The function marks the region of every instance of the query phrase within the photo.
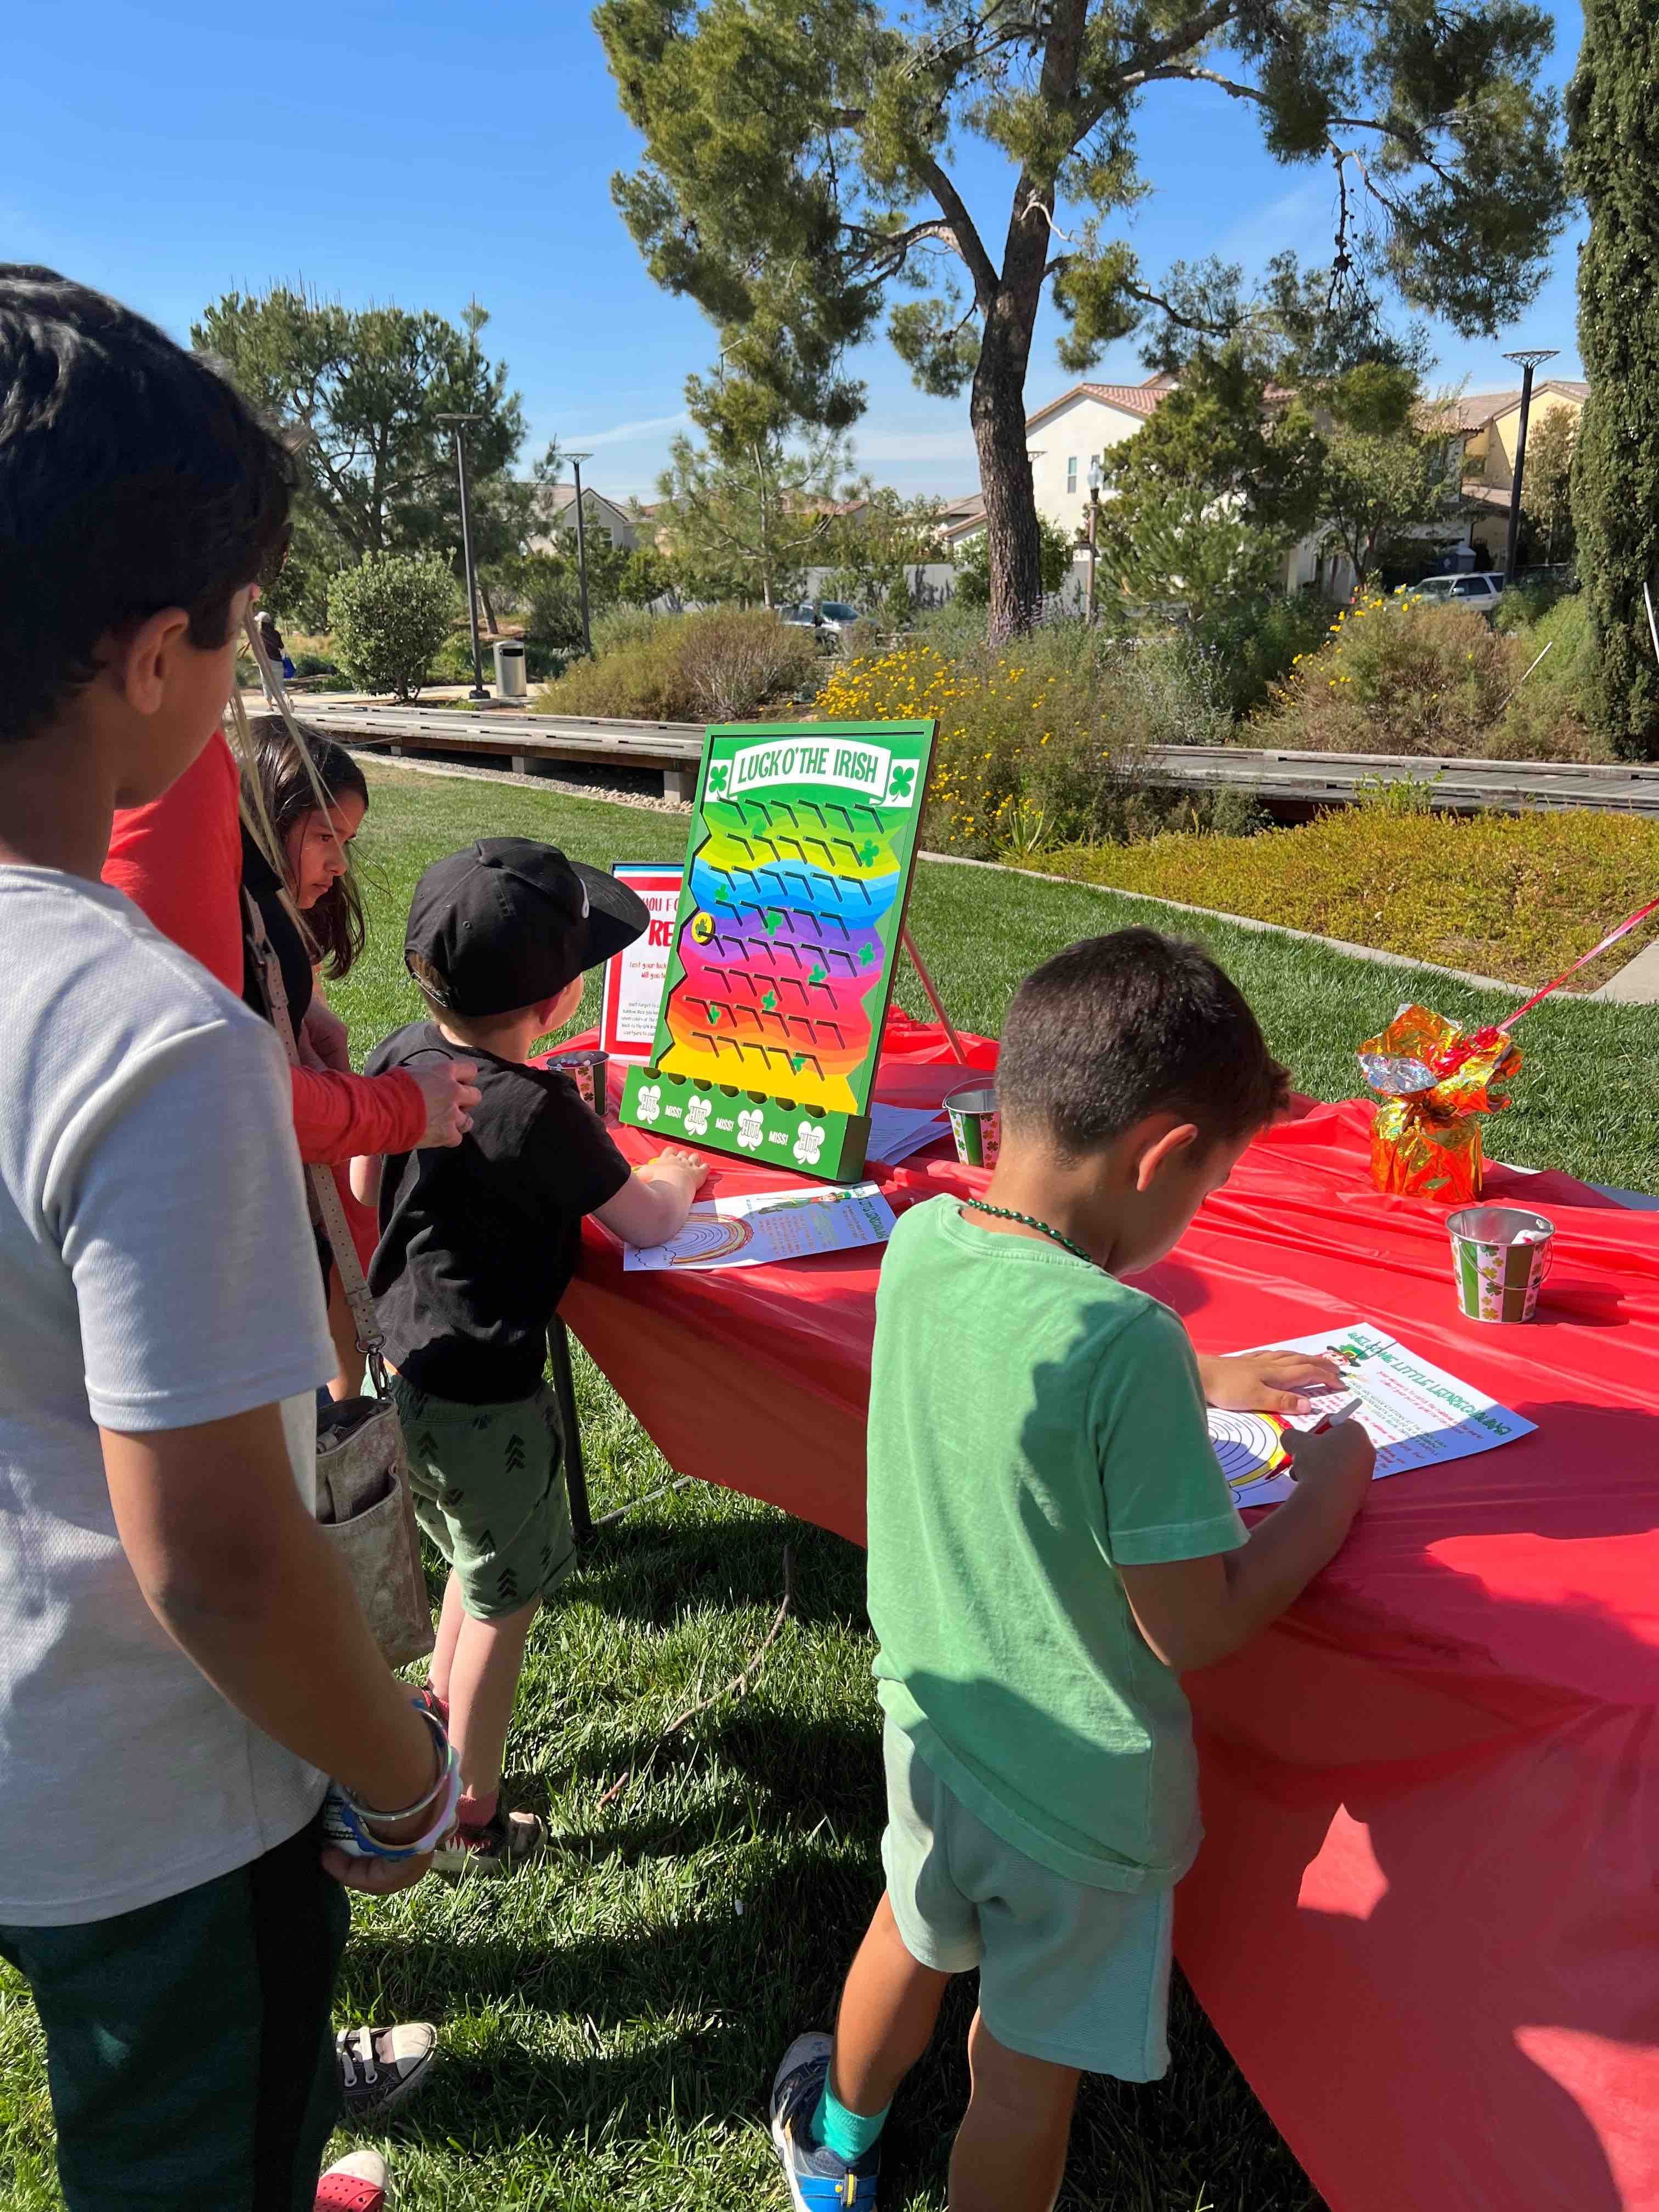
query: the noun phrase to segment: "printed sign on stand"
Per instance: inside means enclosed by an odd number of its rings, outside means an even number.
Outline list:
[[[666,980],[675,921],[683,886],[684,869],[666,865],[617,862],[611,872],[643,900],[652,917],[646,934],[607,963],[602,997],[599,1048],[621,1060],[644,1063],[651,1059]]]

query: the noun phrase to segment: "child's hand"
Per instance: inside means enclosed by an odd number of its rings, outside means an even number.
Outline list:
[[[680,1189],[688,1199],[693,1197],[708,1176],[708,1163],[700,1156],[678,1147],[667,1147],[636,1170],[642,1179]]]
[[[325,1871],[344,1887],[370,1895],[385,1897],[411,1887],[425,1877],[433,1865],[433,1855],[428,1853],[407,1860],[368,1859],[355,1857],[331,1847],[325,1849],[321,1856]]]
[[[1349,1420],[1311,1435],[1288,1434],[1285,1442],[1293,1451],[1293,1473],[1299,1486],[1305,1489],[1316,1486],[1348,1498],[1350,1518],[1368,1498],[1376,1455],[1370,1438],[1357,1420]]]
[[[1332,1360],[1297,1352],[1271,1350],[1222,1357],[1200,1357],[1198,1365],[1206,1402],[1219,1408],[1240,1411],[1262,1411],[1294,1415],[1313,1410],[1304,1393],[1341,1387],[1342,1372]]]

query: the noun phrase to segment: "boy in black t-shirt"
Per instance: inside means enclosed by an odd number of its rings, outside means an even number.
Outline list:
[[[484,840],[429,867],[416,887],[406,933],[405,960],[434,1017],[394,1033],[369,1058],[372,1074],[459,1056],[476,1062],[479,1100],[459,1146],[354,1162],[352,1184],[362,1203],[378,1202],[380,1240],[369,1270],[422,1527],[451,1565],[427,1694],[451,1729],[463,1781],[456,1829],[436,1855],[439,1871],[501,1871],[545,1840],[541,1821],[500,1807],[501,1766],[527,1634],[538,1607],[569,1571],[574,1549],[556,1405],[544,1382],[547,1328],[575,1267],[581,1215],[592,1212],[628,1244],[659,1243],[682,1226],[705,1170],[696,1155],[672,1149],[633,1171],[566,1075],[524,1064],[534,1042],[570,1020],[580,1000],[583,975],[642,934],[649,919],[644,903],[608,874],[570,862],[555,848],[518,837]]]

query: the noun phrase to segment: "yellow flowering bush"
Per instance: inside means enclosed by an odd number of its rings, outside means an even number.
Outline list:
[[[1254,719],[1244,742],[1294,750],[1498,758],[1606,758],[1606,750],[1577,713],[1570,691],[1526,674],[1542,642],[1530,629],[1501,635],[1474,608],[1407,602],[1375,593],[1334,614],[1320,649],[1297,656],[1285,681],[1270,687],[1268,703]]]
[[[1609,928],[1651,897],[1659,878],[1659,824],[1637,817],[1585,812],[1537,812],[1518,817],[1392,811],[1381,804],[1329,812],[1307,825],[1244,837],[1163,836],[1133,848],[1082,847],[1041,859],[1044,871],[1297,928],[1528,985],[1542,984],[1595,945]],[[1603,981],[1656,933],[1650,923],[1584,973],[1584,989]]]
[[[1135,773],[1141,739],[1129,690],[1092,646],[1042,637],[997,652],[985,647],[955,655],[923,639],[905,640],[883,652],[836,665],[818,694],[816,713],[825,720],[935,720],[939,725],[923,836],[936,848],[984,857],[998,852],[1036,850],[1047,842],[1129,834],[1148,805]]]

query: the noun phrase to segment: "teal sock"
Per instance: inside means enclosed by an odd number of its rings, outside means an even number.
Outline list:
[[[850,2111],[837,2100],[826,2078],[823,2092],[811,2125],[812,2137],[846,2163],[851,2165],[878,2140],[891,2106],[870,2117]]]

